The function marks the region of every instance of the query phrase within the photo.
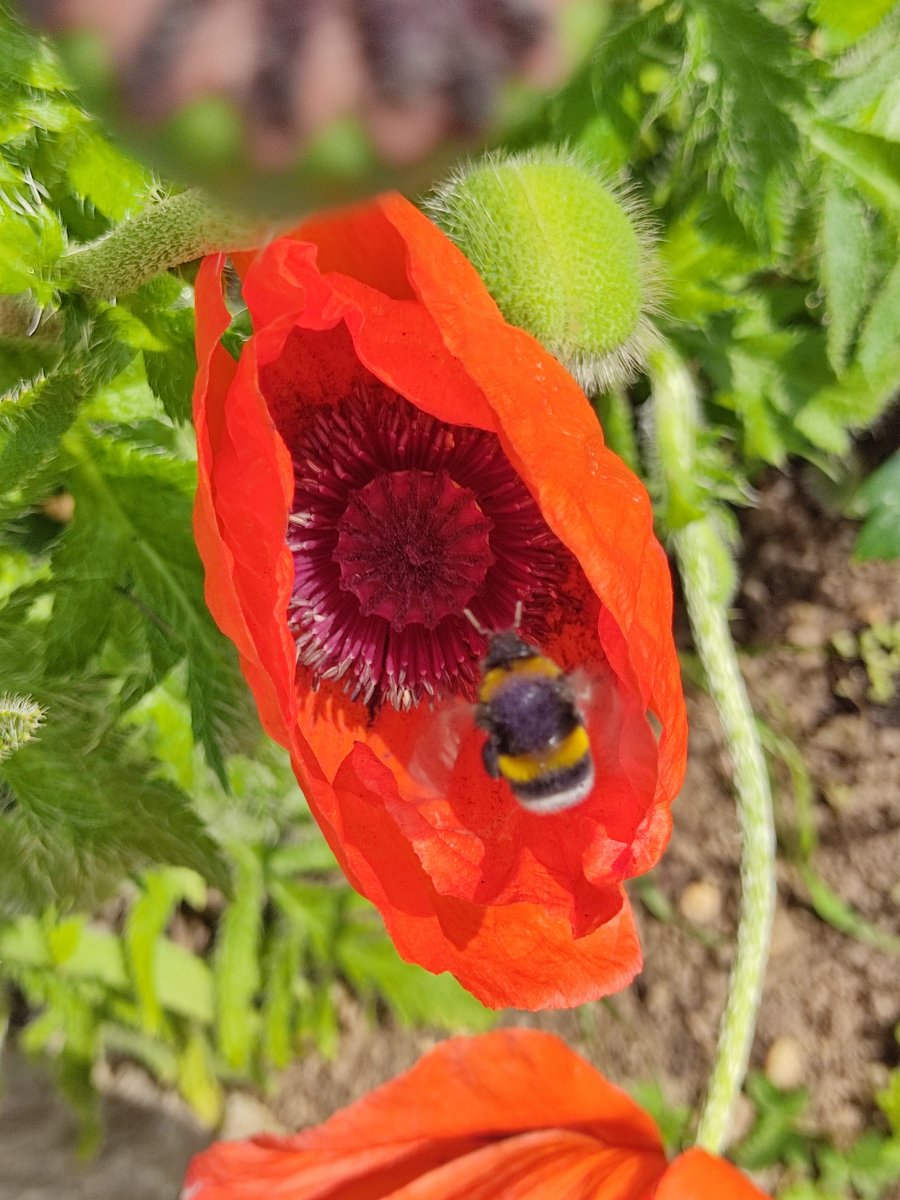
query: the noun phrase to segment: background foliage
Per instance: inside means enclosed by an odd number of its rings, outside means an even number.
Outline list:
[[[127,1052],[180,1090],[208,1121],[218,1117],[224,1080],[264,1077],[309,1041],[333,1051],[338,1034],[335,998],[347,986],[409,1021],[473,1028],[488,1018],[458,987],[400,962],[372,913],[340,880],[280,752],[264,742],[228,644],[207,615],[190,520],[195,465],[188,410],[193,372],[192,268],[171,272],[116,300],[90,300],[60,285],[59,257],[172,191],[113,146],[69,91],[51,49],[18,26],[0,5],[0,935],[0,969],[8,1000],[40,1013],[24,1035],[31,1046],[54,1046],[64,1083],[87,1104],[89,1072],[99,1055]],[[760,470],[800,457],[827,483],[832,502],[861,521],[857,555],[888,558],[900,554],[900,451],[885,460],[873,440],[859,454],[853,436],[877,424],[900,386],[900,7],[885,0],[653,0],[609,5],[599,46],[573,81],[506,132],[510,148],[564,141],[632,182],[658,220],[668,301],[661,325],[698,374],[708,433],[701,464],[658,498],[663,533],[700,512],[744,503]],[[653,486],[655,469],[643,436],[646,387],[596,398],[610,440]],[[821,1162],[791,1200],[844,1196],[848,1176]]]

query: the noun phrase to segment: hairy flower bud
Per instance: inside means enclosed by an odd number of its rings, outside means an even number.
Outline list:
[[[430,213],[475,266],[507,320],[526,329],[562,361],[586,390],[598,390],[633,377],[655,335],[649,318],[659,301],[658,268],[651,249],[652,235],[646,215],[633,194],[610,183],[597,168],[576,152],[547,147],[512,156],[493,155],[460,171],[436,193],[429,205]]]

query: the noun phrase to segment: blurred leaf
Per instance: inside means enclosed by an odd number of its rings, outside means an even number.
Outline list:
[[[831,454],[846,455],[850,447],[851,433],[866,428],[882,413],[895,396],[900,378],[900,343],[895,343],[889,356],[879,362],[877,372],[865,371],[858,362],[852,364],[839,381],[821,388],[798,411],[795,419],[797,428],[817,447]]]
[[[867,302],[871,278],[871,237],[866,207],[860,197],[848,187],[836,173],[831,173],[824,198],[821,229],[822,255],[821,274],[828,317],[827,340],[828,358],[837,375],[844,369],[855,334]]]
[[[249,1069],[252,1050],[257,1035],[258,1017],[255,1001],[260,985],[260,964],[262,913],[265,897],[262,865],[258,853],[250,847],[232,845],[231,852],[235,862],[234,898],[222,917],[217,936],[215,963],[217,1045],[229,1065],[244,1073]]]
[[[900,1069],[896,1068],[890,1072],[888,1085],[877,1092],[875,1098],[879,1108],[886,1118],[895,1137],[900,1137]]]
[[[224,1105],[224,1092],[215,1075],[213,1056],[207,1039],[200,1029],[192,1029],[184,1049],[179,1058],[177,1066],[177,1083],[180,1093],[205,1125],[212,1127],[220,1120]]]
[[[760,1170],[780,1162],[809,1162],[810,1150],[798,1128],[798,1121],[807,1106],[809,1096],[805,1090],[782,1091],[760,1074],[750,1074],[745,1090],[756,1108],[756,1119],[748,1135],[733,1151],[733,1156],[738,1165],[747,1170]]]
[[[677,1154],[686,1143],[692,1118],[692,1112],[689,1106],[669,1104],[657,1080],[633,1085],[629,1090],[634,1098],[652,1117],[659,1128],[667,1152],[671,1155]]]
[[[810,124],[809,135],[815,147],[855,176],[863,192],[874,203],[890,214],[900,209],[900,145],[871,134],[861,132],[830,122],[818,121]]]
[[[891,559],[900,557],[900,450],[868,477],[856,492],[849,509],[851,514],[867,518],[855,544],[855,556],[860,559]]]
[[[240,687],[233,650],[214,626],[203,599],[202,571],[191,533],[191,512],[194,472],[191,466],[157,454],[142,454],[109,438],[71,440],[68,447],[77,459],[70,479],[75,496],[89,495],[106,543],[106,575],[101,569],[88,584],[93,611],[102,622],[108,617],[96,607],[105,594],[105,605],[123,601],[134,604],[146,620],[145,630],[151,655],[159,665],[158,680],[182,654],[188,662],[188,692],[194,733],[221,781],[226,784],[222,740],[238,720]],[[83,595],[68,601],[69,609],[84,602]],[[65,576],[57,583],[57,591],[68,582]]]
[[[336,947],[337,962],[357,992],[365,996],[383,996],[401,1021],[410,1025],[425,1023],[453,1031],[488,1029],[496,1022],[496,1016],[477,1001],[449,974],[433,975],[416,965],[403,961],[380,926],[380,921],[366,902],[355,901],[360,911],[356,919],[342,928]]]
[[[896,261],[881,289],[875,298],[862,326],[859,343],[858,358],[863,371],[873,379],[877,379],[883,363],[896,357],[897,334],[900,329],[900,261]]]
[[[839,931],[861,942],[894,954],[900,954],[900,938],[880,930],[840,898],[821,878],[809,864],[801,864],[801,873],[813,907],[818,916]]]
[[[265,961],[261,1040],[261,1053],[265,1062],[278,1069],[286,1067],[295,1054],[294,1028],[297,1005],[297,992],[303,967],[302,958],[303,939],[298,929],[282,919],[276,923],[269,936]]]
[[[692,124],[687,134],[689,147],[704,144],[712,170],[719,172],[724,195],[745,227],[761,244],[776,243],[777,208],[786,203],[785,182],[795,173],[802,154],[800,136],[791,114],[805,99],[803,70],[787,29],[771,20],[751,0],[695,0],[686,13],[688,71],[693,75],[697,98]]]
[[[160,941],[177,904],[184,899],[190,899],[195,908],[202,908],[206,898],[206,887],[201,877],[188,870],[168,867],[162,870],[146,872],[142,893],[130,908],[125,924],[123,939],[137,1000],[141,1009],[143,1026],[149,1032],[159,1032],[163,1023],[163,1008],[159,992],[160,957],[159,952]]]
[[[848,41],[857,39],[875,27],[894,5],[897,0],[855,0],[849,4],[844,0],[814,0],[809,9],[811,18],[820,25],[825,26],[842,34]]]

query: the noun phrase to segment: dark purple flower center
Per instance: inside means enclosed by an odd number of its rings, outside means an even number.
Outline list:
[[[485,641],[464,614],[467,608],[487,631],[511,627],[519,601],[523,606],[523,630],[539,639],[571,558],[548,528],[535,501],[506,458],[495,435],[486,431],[442,423],[387,389],[374,386],[335,405],[317,408],[294,450],[295,496],[287,534],[296,569],[290,617],[301,663],[318,679],[344,679],[351,697],[407,709],[427,695],[473,694]]]

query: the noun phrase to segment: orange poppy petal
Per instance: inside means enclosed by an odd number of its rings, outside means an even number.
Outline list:
[[[664,1171],[665,1161],[657,1129],[648,1114],[554,1036],[530,1030],[502,1030],[474,1038],[451,1039],[438,1046],[409,1071],[372,1092],[318,1127],[287,1138],[264,1136],[245,1142],[218,1144],[193,1160],[184,1191],[193,1200],[311,1200],[318,1198],[443,1197],[469,1196],[536,1197],[551,1178],[568,1178],[575,1189],[590,1181],[608,1184],[609,1191],[572,1190],[572,1196],[602,1195],[610,1200],[639,1200]],[[486,1191],[491,1177],[506,1190]]]
[[[701,1149],[693,1148],[678,1157],[669,1165],[654,1196],[654,1200],[767,1200],[766,1196],[738,1169],[726,1161],[711,1155]]]

